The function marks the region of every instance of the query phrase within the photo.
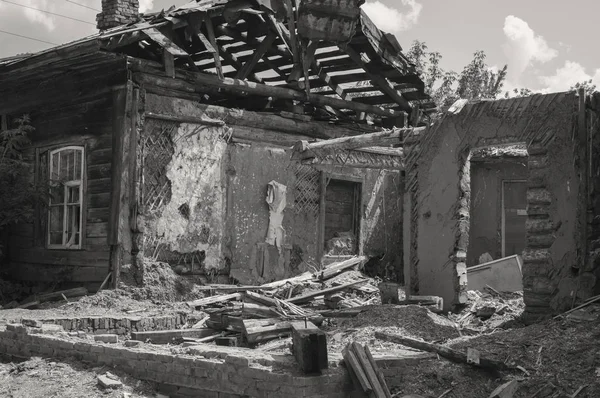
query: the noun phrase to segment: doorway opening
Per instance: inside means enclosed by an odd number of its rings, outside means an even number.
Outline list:
[[[509,146],[501,148],[487,148],[485,152],[480,151],[471,156],[469,167],[470,181],[470,201],[469,212],[468,245],[466,262],[467,267],[471,267],[513,255],[521,255],[527,244],[526,228],[527,212],[527,189],[528,169],[526,148],[517,146]]]
[[[326,186],[324,194],[323,242],[323,246],[326,255],[338,256],[345,255],[354,255],[359,253],[360,229],[360,223],[361,219],[360,214],[362,191],[362,182],[331,178]]]

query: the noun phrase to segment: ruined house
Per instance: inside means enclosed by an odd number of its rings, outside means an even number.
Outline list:
[[[19,225],[11,231],[4,268],[15,279],[101,284],[110,274],[116,284],[122,264],[139,264],[144,257],[167,262],[181,273],[230,277],[243,283],[268,281],[287,277],[321,261],[322,254],[365,254],[379,258],[390,275],[402,275],[402,150],[395,147],[353,148],[299,162],[291,160],[290,149],[296,142],[350,136],[415,125],[435,108],[413,66],[407,61],[394,37],[379,30],[360,9],[358,0],[333,1],[343,15],[330,14],[329,8],[314,1],[304,1],[299,8],[284,0],[201,0],[154,14],[139,15],[136,0],[106,0],[98,17],[99,34],[46,50],[0,61],[0,113],[6,127],[14,117],[29,113],[35,130],[25,156],[32,166],[32,179],[50,182],[54,193],[46,209],[37,209],[36,223]],[[335,239],[352,242],[336,249]]]
[[[406,187],[404,209],[404,250],[407,287],[414,293],[442,295],[447,305],[465,303],[469,268],[480,263],[480,257],[496,259],[514,254],[522,254],[522,278],[527,318],[534,319],[571,308],[574,303],[598,293],[600,272],[597,262],[598,238],[597,202],[598,198],[598,97],[585,97],[584,93],[568,92],[501,100],[473,102],[459,101],[436,123],[421,134],[417,143],[406,147]]]

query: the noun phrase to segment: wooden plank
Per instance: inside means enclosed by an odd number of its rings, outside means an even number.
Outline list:
[[[370,383],[368,378],[360,363],[360,362],[351,348],[352,343],[350,343],[343,349],[342,353],[344,361],[353,381],[355,388],[366,393],[370,397],[374,396],[373,393],[373,388]]]
[[[377,364],[368,346],[366,344],[364,347],[365,353],[370,364],[375,373],[382,388],[385,396],[385,398],[392,398],[392,397],[384,377],[383,373]]]
[[[71,266],[76,266],[84,264],[89,267],[105,267],[109,258],[108,253],[104,252],[93,252],[77,250],[52,250],[39,248],[28,250],[15,250],[11,252],[11,261],[35,264],[60,265]]]
[[[277,37],[274,32],[270,32],[263,40],[253,54],[251,59],[247,61],[237,73],[236,78],[239,79],[246,79],[252,71],[256,65],[262,58],[269,48],[273,43]]]
[[[77,297],[84,296],[88,294],[88,290],[83,287],[76,288],[58,291],[50,293],[42,294],[35,295],[35,300],[41,303],[43,302],[57,300],[62,299],[64,295],[64,297]]]
[[[219,49],[216,41],[215,34],[213,26],[212,21],[208,14],[203,14],[203,21],[206,28],[208,39],[211,45],[214,50],[213,56],[218,78],[221,80],[223,79],[223,72],[220,58]]]
[[[270,340],[281,337],[285,337],[291,335],[291,323],[288,321],[283,321],[278,318],[271,319],[243,319],[243,333],[249,343],[253,344]]]
[[[344,51],[357,65],[365,70],[370,80],[387,95],[391,97],[403,110],[410,112],[412,108],[408,101],[382,76],[380,75],[367,64],[363,62],[361,57],[350,45],[340,46],[340,50]]]
[[[365,350],[358,342],[352,342],[351,345],[351,350],[355,355],[359,362],[362,369],[363,369],[376,398],[385,398],[386,394],[383,388],[375,371],[367,357]]]
[[[240,299],[242,297],[241,293],[234,293],[226,295],[218,295],[187,302],[187,305],[193,308],[211,305],[228,301]]]
[[[326,266],[324,270],[316,275],[315,279],[319,281],[325,280],[330,278],[349,268],[362,265],[368,261],[368,257],[364,256],[357,256],[343,261],[330,264]]]
[[[418,340],[403,336],[389,334],[381,332],[376,332],[375,337],[382,340],[392,342],[414,348],[424,351],[436,353],[441,356],[452,361],[467,364],[467,354],[441,345]],[[510,368],[503,362],[480,357],[479,364],[472,364],[480,367],[497,370],[505,370]]]
[[[305,321],[297,321],[291,323],[293,350],[294,355],[301,369],[305,374],[318,373],[323,369],[328,369],[327,347],[326,334],[312,323]]]
[[[367,279],[361,279],[350,283],[330,288],[324,289],[319,291],[296,297],[286,300],[287,302],[296,304],[308,302],[317,297],[333,293],[344,290],[355,285],[367,282]]]
[[[174,56],[183,57],[188,57],[189,55],[187,52],[179,47],[168,38],[155,28],[143,29],[143,32],[152,40],[158,44],[168,52]]]
[[[175,78],[175,64],[174,57],[167,49],[163,49],[163,59],[165,70],[166,75],[172,78]]]
[[[144,342],[149,340],[154,344],[168,344],[185,337],[196,338],[203,338],[214,335],[215,331],[209,328],[191,328],[189,329],[181,329],[169,330],[153,331],[131,332],[131,340],[144,341]]]

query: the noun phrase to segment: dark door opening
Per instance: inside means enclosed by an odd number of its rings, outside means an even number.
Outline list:
[[[362,183],[342,180],[331,179],[328,184],[325,191],[324,244],[326,254],[331,255],[351,255],[358,254],[360,234],[360,210]]]
[[[502,209],[503,213],[502,226],[502,258],[516,254],[521,255],[526,246],[526,230],[527,210],[526,212],[527,202],[526,198],[527,192],[527,180],[504,180],[502,188]]]

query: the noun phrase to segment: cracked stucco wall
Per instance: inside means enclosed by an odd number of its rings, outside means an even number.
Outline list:
[[[461,303],[466,289],[466,260],[469,241],[469,209],[471,197],[471,181],[468,173],[470,153],[475,148],[505,144],[526,142],[529,155],[527,162],[529,172],[527,198],[528,204],[527,247],[523,253],[523,270],[524,296],[528,314],[534,317],[562,310],[570,306],[573,295],[588,295],[585,280],[578,288],[578,280],[571,269],[581,260],[582,246],[579,237],[579,174],[577,162],[577,147],[573,134],[577,100],[571,92],[543,95],[514,100],[491,101],[466,105],[459,113],[445,115],[441,122],[427,132],[432,135],[431,143],[425,147],[418,160],[418,224],[416,252],[418,256],[417,274],[418,280],[418,294],[442,296],[446,305]]]
[[[224,268],[224,262],[221,247],[224,229],[224,202],[225,192],[222,176],[222,171],[227,145],[223,137],[227,132],[225,127],[213,127],[182,123],[172,133],[174,152],[170,161],[166,167],[166,175],[170,183],[171,194],[169,200],[154,211],[146,215],[146,235],[157,237],[160,244],[158,258],[167,261],[173,265],[180,265],[189,268],[185,271],[199,271],[190,269],[193,255],[197,267],[205,271]]]

